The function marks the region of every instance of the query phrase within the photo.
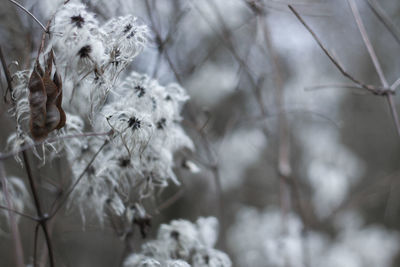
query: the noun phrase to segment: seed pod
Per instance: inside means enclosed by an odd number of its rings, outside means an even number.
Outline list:
[[[57,86],[51,78],[52,67],[53,59],[53,53],[50,51],[48,55],[47,63],[43,79],[44,86],[46,91],[47,98],[46,105],[46,130],[49,132],[53,131],[56,128],[60,121],[60,113],[57,107],[56,108],[56,103],[58,95],[59,88]]]
[[[37,61],[30,78],[28,86],[29,91],[30,119],[30,130],[32,135],[34,139],[40,139],[48,135],[42,130],[45,126],[46,122],[46,108],[47,96],[44,84],[42,79],[43,71],[40,66]]]
[[[40,140],[46,137],[51,132],[56,129],[60,129],[65,125],[66,117],[65,113],[62,108],[62,81],[56,70],[53,77],[53,79],[51,78],[52,68],[54,57],[52,49],[47,55],[47,60],[44,72],[43,70],[42,70],[38,61],[37,61],[29,82],[29,86],[30,94],[29,99],[31,115],[30,122],[30,128],[32,136],[36,140]]]
[[[53,80],[58,89],[56,101],[56,106],[60,114],[60,121],[58,125],[57,124],[56,129],[60,129],[65,126],[66,120],[66,115],[63,109],[62,108],[62,81],[60,76],[57,71],[56,71],[54,75]]]

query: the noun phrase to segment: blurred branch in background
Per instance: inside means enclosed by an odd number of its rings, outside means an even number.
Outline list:
[[[355,0],[337,3],[316,0],[292,1],[259,0],[205,1],[106,0],[9,0],[11,8],[0,9],[0,53],[3,69],[1,83],[7,103],[3,103],[0,162],[1,178],[0,219],[0,258],[5,266],[24,265],[113,266],[136,267],[145,265],[208,267],[212,266],[337,267],[397,267],[400,258],[398,169],[400,124],[396,108],[400,73],[400,65],[395,57],[400,42],[397,15],[400,5],[397,1]],[[59,72],[62,82],[62,106],[66,112],[66,126],[52,132],[43,140],[34,140],[30,131],[31,101],[26,89],[36,58],[41,63],[52,48],[57,69],[50,70],[48,83],[54,82],[52,73]],[[37,27],[36,22],[49,21],[48,25]],[[51,110],[51,103],[46,98],[46,112]],[[392,116],[384,116],[388,105]],[[31,189],[31,194],[24,194],[24,187]],[[21,61],[11,67],[7,62]],[[397,132],[390,129],[394,122]],[[311,35],[304,34],[304,27]],[[320,90],[328,88],[344,90]],[[52,98],[51,91],[45,97]]]
[[[368,52],[374,64],[376,70],[381,80],[382,86],[378,88],[374,86],[368,85],[357,79],[347,72],[328,50],[327,50],[313,30],[309,27],[297,11],[292,7],[294,6],[289,5],[289,9],[294,13],[299,20],[310,33],[323,51],[342,74],[349,79],[359,86],[366,90],[371,92],[376,95],[384,96],[387,98],[393,119],[397,132],[400,138],[400,122],[398,116],[397,110],[392,96],[395,92],[392,85],[390,88],[384,76],[378,60],[372,47],[369,40],[364,27],[355,6],[354,2],[350,1],[353,13],[356,18],[357,24],[359,28],[365,44],[368,50]]]

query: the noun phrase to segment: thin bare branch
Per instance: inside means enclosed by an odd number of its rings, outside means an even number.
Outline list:
[[[45,143],[50,143],[66,139],[95,136],[106,136],[110,134],[110,132],[88,132],[86,133],[70,135],[65,135],[53,137],[39,142],[35,142],[35,143],[22,146],[19,150],[13,152],[7,153],[0,153],[0,160],[4,160],[8,158],[10,158],[22,152],[30,149],[37,146],[41,145]]]
[[[37,252],[38,242],[38,238],[40,223],[37,223],[35,227],[34,234],[34,238],[33,255],[33,266],[35,267],[39,266],[37,264]]]
[[[367,0],[367,3],[369,7],[377,17],[384,25],[399,44],[400,44],[400,32],[399,30],[391,20],[389,17],[380,5],[376,0]]]
[[[81,173],[80,175],[66,193],[62,195],[62,198],[57,206],[54,204],[51,212],[49,218],[53,218],[56,213],[60,210],[63,205],[68,199],[71,194],[75,189],[84,176],[85,174],[89,169],[91,165],[102,150],[108,143],[109,141],[107,138],[102,145],[98,150],[93,156],[85,168]]]
[[[180,189],[165,201],[162,203],[157,207],[156,211],[157,215],[161,211],[171,206],[172,205],[182,197],[184,192],[184,188],[182,188]]]
[[[14,0],[7,0],[17,6],[25,12],[35,20],[46,33],[48,32],[48,30],[34,15],[23,6],[19,3]]]
[[[263,115],[267,115],[267,110],[264,102],[262,96],[261,89],[249,67],[247,63],[242,59],[232,43],[228,34],[230,32],[225,22],[222,17],[218,11],[218,9],[214,8],[212,9],[215,11],[220,24],[223,26],[223,33],[221,33],[214,27],[212,22],[209,20],[209,16],[202,11],[197,5],[194,0],[190,2],[195,8],[204,20],[217,36],[225,47],[229,50],[231,54],[236,60],[248,78],[251,84],[251,88],[256,100],[257,104]],[[212,4],[212,2],[208,2],[206,3]]]
[[[387,88],[389,86],[375,51],[369,38],[365,27],[356,4],[354,0],[348,0],[348,3],[351,9],[353,15],[357,24],[357,26],[361,34],[364,43],[367,49],[374,66],[381,82],[383,87]]]
[[[31,220],[36,221],[39,219],[35,217],[28,214],[26,214],[22,212],[18,211],[14,209],[12,209],[2,205],[0,205],[0,209],[4,209],[5,210],[10,211],[20,216]]]
[[[28,178],[29,183],[34,200],[35,206],[39,219],[39,223],[43,231],[45,238],[46,244],[48,249],[49,257],[50,267],[55,267],[55,263],[54,259],[52,243],[49,236],[47,228],[47,223],[48,218],[46,214],[44,214],[42,209],[37,190],[35,181],[33,177],[32,172],[26,151],[23,151],[22,153],[26,171]]]
[[[393,91],[397,89],[396,88],[400,85],[400,78],[398,78],[390,87]]]
[[[342,74],[344,76],[349,79],[356,84],[374,94],[383,95],[389,94],[393,91],[389,89],[391,88],[377,88],[373,86],[369,85],[366,84],[357,79],[345,70],[344,68],[335,58],[323,44],[322,42],[316,34],[304,20],[301,16],[293,7],[294,6],[289,5],[288,7],[292,12],[308,31],[312,36],[319,46],[330,60]]]
[[[6,91],[4,95],[4,99],[6,100],[7,92],[10,92],[11,98],[12,96],[12,80],[11,75],[7,66],[2,49],[1,44],[0,46],[0,58],[2,65],[4,73],[8,86]]]
[[[353,84],[325,84],[321,85],[318,85],[305,87],[304,90],[307,91],[313,91],[321,89],[333,88],[348,89],[353,89],[360,90],[360,89],[364,91],[365,90],[361,87]]]
[[[378,59],[368,35],[362,20],[357,6],[354,0],[348,0],[351,9],[359,30],[362,36],[364,43],[367,48],[369,54],[379,77],[382,85],[385,89],[389,87],[388,83]],[[391,113],[397,132],[400,138],[400,122],[398,117],[398,113],[396,107],[392,94],[387,94],[386,96],[390,109]]]

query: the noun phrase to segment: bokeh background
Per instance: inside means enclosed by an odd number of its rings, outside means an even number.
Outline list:
[[[353,16],[348,1],[208,0],[93,0],[84,2],[103,22],[112,17],[133,14],[151,29],[151,41],[144,51],[128,68],[156,78],[163,84],[178,82],[186,89],[191,98],[184,108],[184,127],[195,143],[195,152],[186,151],[177,155],[176,170],[182,186],[171,185],[157,195],[153,206],[148,207],[152,214],[152,226],[147,240],[156,234],[159,224],[182,218],[194,221],[200,216],[216,216],[220,221],[220,232],[217,247],[229,254],[235,266],[277,266],[380,267],[399,266],[400,194],[399,174],[400,142],[386,98],[358,89],[340,87],[352,83],[343,76],[322,51],[310,34],[289,9],[287,5],[292,4],[329,50],[351,75],[367,84],[380,86],[380,81]],[[118,266],[124,245],[108,223],[101,227],[94,219],[83,226],[78,213],[72,210],[58,215],[51,225],[56,257],[63,266]],[[386,77],[391,85],[400,77],[400,42],[395,38],[400,31],[400,2],[393,0],[372,1],[356,0],[356,5]],[[31,67],[41,36],[41,29],[24,13],[6,0],[2,0],[0,11],[0,42],[11,72]],[[68,176],[68,168],[63,161],[54,161],[41,168],[35,168],[35,174],[40,177],[41,195],[54,194],[48,180],[58,181],[57,172]],[[42,22],[47,21],[63,1],[50,0],[25,0],[20,2]],[[13,246],[6,219],[2,216],[0,230],[0,266],[13,266]],[[0,149],[5,152],[7,138],[16,128],[7,112],[8,106],[1,101]],[[32,254],[34,224],[21,217],[19,227],[23,237],[26,262]],[[24,171],[12,160],[6,162],[7,174],[24,177]],[[374,9],[389,18],[389,30],[375,14]],[[138,234],[134,241],[138,249],[143,241]],[[2,73],[1,80],[2,95],[7,86]],[[399,104],[398,96],[394,95],[395,103]]]

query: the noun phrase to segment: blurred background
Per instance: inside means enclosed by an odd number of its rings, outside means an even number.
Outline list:
[[[320,1],[316,0],[287,1],[269,0],[177,0],[172,1],[142,0],[93,0],[84,2],[100,21],[132,13],[152,30],[149,45],[128,68],[154,77],[162,84],[178,81],[191,96],[183,112],[185,129],[195,143],[196,151],[177,154],[176,172],[182,186],[171,185],[156,196],[156,205],[148,208],[152,211],[152,227],[147,239],[154,237],[160,224],[179,218],[195,221],[199,216],[216,216],[221,223],[217,248],[229,254],[235,266],[271,266],[386,267],[399,265],[400,227],[399,138],[387,98],[359,88],[340,73],[307,30],[290,10],[288,4],[293,6],[346,71],[363,83],[383,87],[359,30],[349,2],[355,4],[389,85],[393,84],[400,76],[400,62],[397,55],[400,51],[400,2],[395,0]],[[78,211],[61,212],[50,225],[57,259],[65,266],[118,266],[124,245],[107,222],[102,227],[94,220],[83,227]],[[0,42],[11,72],[29,68],[34,60],[42,30],[22,11],[6,0],[2,0],[0,12]],[[44,23],[64,1],[46,0],[25,0],[19,2]],[[13,266],[13,247],[5,216],[0,219],[0,266]],[[7,112],[8,106],[1,101],[0,108],[1,114],[0,149],[5,152],[7,138],[16,128]],[[34,223],[21,217],[19,223],[27,263],[32,254]],[[69,169],[60,162],[52,162],[35,173],[40,176],[47,176],[59,169]],[[7,174],[25,178],[24,171],[11,159],[5,163]],[[2,95],[7,87],[5,77],[1,75]],[[143,239],[138,234],[134,241],[139,249]],[[399,97],[393,94],[394,106],[399,106]],[[40,190],[48,190],[44,182]]]

